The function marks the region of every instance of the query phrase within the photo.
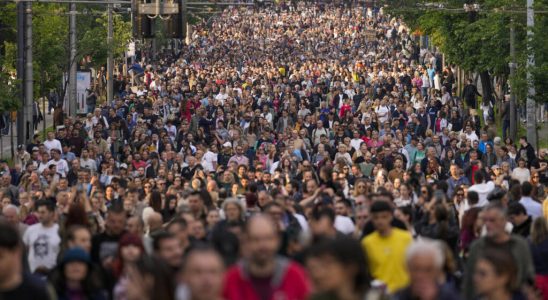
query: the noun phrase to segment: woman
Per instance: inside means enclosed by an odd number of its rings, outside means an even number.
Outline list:
[[[411,233],[414,239],[418,237],[418,233],[417,233],[413,224],[414,223],[413,214],[414,214],[413,207],[410,205],[406,206],[397,207],[395,211],[394,212],[394,217],[401,221],[405,224],[406,229]]]
[[[479,257],[475,265],[473,277],[474,285],[476,290],[476,294],[481,297],[477,299],[494,300],[501,300],[526,299],[524,295],[519,291],[519,287],[516,278],[518,271],[515,261],[508,250],[499,248],[490,248],[485,250],[483,255]]]
[[[420,143],[417,143],[417,148],[415,152],[414,153],[413,157],[409,158],[411,159],[411,163],[414,164],[419,163],[420,166],[421,161],[426,157],[426,153],[425,150],[424,145],[422,142],[418,142]]]
[[[522,184],[527,181],[530,181],[530,170],[526,167],[526,163],[524,159],[520,158],[519,160],[518,158],[518,165],[512,172],[512,178],[517,180]]]
[[[542,203],[542,202],[545,198],[545,185],[540,182],[540,173],[537,171],[533,171],[531,175],[531,181],[530,181],[533,186],[533,190],[532,195],[534,199]]]
[[[369,299],[371,293],[369,283],[371,279],[368,271],[368,267],[363,250],[359,242],[353,238],[340,236],[334,239],[326,239],[309,248],[306,260],[306,265],[317,293],[310,298],[314,300],[320,300],[324,299],[335,300],[339,299],[354,300]]]
[[[226,199],[223,204],[222,209],[224,213],[225,217],[225,222],[221,222],[221,223],[232,222],[240,222],[244,221],[245,215],[244,209],[243,208],[238,199],[232,198],[234,199]]]
[[[442,165],[442,169],[448,171],[450,170],[450,166],[455,162],[455,157],[454,152],[452,149],[448,149],[445,153],[444,158],[441,163]],[[446,175],[450,175],[448,174],[443,174]]]
[[[143,243],[140,237],[130,233],[125,233],[120,239],[117,252],[119,252],[113,263],[113,273],[114,277],[117,282],[113,290],[113,298],[117,300],[127,299],[126,295],[127,291],[127,284],[128,280],[127,275],[127,269],[130,264],[134,263],[145,254],[145,251]]]
[[[129,265],[127,269],[127,276],[128,280],[127,287],[127,293],[126,295],[128,300],[147,300],[151,299],[174,300],[175,298],[175,286],[172,273],[168,266],[163,261],[158,258],[143,256],[134,263]]]
[[[100,279],[93,271],[90,257],[88,253],[81,248],[76,247],[66,251],[61,262],[50,276],[49,280],[55,290],[58,299],[63,300],[76,300],[83,299],[100,300],[107,299],[107,292],[102,288]]]
[[[409,206],[415,203],[415,199],[414,194],[412,190],[409,186],[409,185],[405,183],[401,183],[399,190],[399,194],[400,196],[394,200],[394,204],[398,207]]]
[[[428,213],[427,218],[427,223],[420,227],[419,232],[421,236],[442,240],[452,249],[457,249],[458,233],[458,227],[454,224],[451,224],[449,211],[445,203],[437,202],[432,201],[426,204],[426,209]]]
[[[531,230],[530,247],[536,274],[535,279],[535,286],[542,292],[544,300],[548,299],[548,225],[546,218],[539,217],[533,222]]]
[[[463,257],[467,257],[470,246],[480,235],[481,231],[481,220],[479,220],[479,215],[481,211],[481,207],[473,207],[465,212],[462,218],[460,233],[460,238],[459,247]],[[460,190],[461,191],[457,191],[456,196],[462,198],[464,191]],[[462,193],[461,197],[458,193]]]

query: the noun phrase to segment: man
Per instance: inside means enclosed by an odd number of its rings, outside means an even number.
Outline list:
[[[516,263],[518,271],[515,275],[515,281],[518,287],[534,281],[535,272],[528,244],[524,238],[514,235],[510,235],[505,229],[507,218],[506,212],[502,206],[494,204],[489,204],[482,212],[486,230],[486,236],[477,239],[471,246],[464,272],[464,277],[462,289],[463,293],[463,299],[473,299],[477,298],[473,281],[474,272],[477,260],[482,255],[488,253],[489,249],[493,247],[502,249],[505,248],[510,251]]]
[[[91,240],[91,234],[90,230],[86,227],[79,225],[73,225],[67,229],[67,241],[66,239],[68,249],[75,248],[77,247],[82,249],[89,253],[91,252],[92,245]]]
[[[531,230],[532,217],[528,215],[524,206],[520,203],[516,202],[511,202],[508,206],[507,212],[509,220],[513,224],[512,233],[513,234],[519,235],[525,238],[528,238]]]
[[[501,116],[503,122],[502,127],[502,140],[506,141],[506,137],[509,135],[510,121],[510,113],[511,115],[510,106],[510,95],[505,95],[503,104],[501,108],[501,112],[500,116]]]
[[[242,165],[249,166],[249,158],[244,155],[244,150],[242,146],[241,145],[237,145],[239,146],[236,146],[236,154],[229,159],[228,164],[235,162],[238,166]]]
[[[394,162],[394,169],[390,170],[388,174],[388,178],[392,183],[397,179],[398,179],[402,180],[403,178],[404,171],[403,166],[403,160],[399,157],[397,157]]]
[[[154,234],[153,239],[153,246],[154,254],[165,262],[172,270],[177,271],[179,270],[182,264],[183,254],[183,249],[180,240],[173,234],[169,232],[165,231],[159,231]]]
[[[327,129],[324,128],[324,123],[320,120],[318,120],[316,126],[316,127],[312,132],[312,141],[315,148],[321,141],[321,136],[323,135],[328,136],[329,133],[328,133]]]
[[[517,161],[521,158],[525,160],[527,164],[527,167],[530,168],[532,163],[535,158],[535,151],[532,145],[528,143],[527,138],[528,137],[523,136],[519,138],[520,147],[515,157],[515,161]]]
[[[474,132],[471,125],[467,125],[465,128],[464,134],[465,134],[467,140],[468,140],[472,143],[475,141],[479,141],[479,139],[475,131]]]
[[[340,233],[336,229],[334,225],[335,221],[335,213],[332,209],[328,208],[320,208],[316,207],[313,211],[311,217],[309,221],[312,234],[316,238],[336,238]]]
[[[81,168],[90,170],[93,174],[97,171],[97,165],[95,160],[90,158],[89,155],[88,149],[84,148],[82,150],[80,162],[80,166]]]
[[[205,172],[206,171],[212,173],[214,173],[217,168],[218,155],[217,152],[217,146],[216,144],[212,144],[207,150],[204,154],[201,160],[201,164],[203,167]]]
[[[282,115],[277,121],[276,130],[277,133],[283,133],[285,132],[287,128],[293,128],[294,124],[292,119],[289,115],[288,111],[287,110],[283,110]]]
[[[59,225],[55,221],[55,205],[51,201],[45,200],[40,200],[35,203],[35,207],[38,214],[39,223],[29,226],[23,237],[23,241],[28,250],[28,262],[31,273],[37,273],[46,274],[55,267],[60,248],[61,239],[58,232],[59,230]]]
[[[222,300],[221,295],[223,283],[224,267],[224,263],[221,257],[213,248],[203,246],[193,248],[186,256],[185,261],[181,270],[181,279],[187,290],[184,297],[177,297],[178,299],[201,300]]]
[[[476,87],[473,83],[472,79],[468,79],[467,84],[464,88],[462,94],[462,98],[466,100],[465,101],[468,107],[471,108],[476,109],[477,107],[477,96],[481,96],[478,91]]]
[[[189,223],[183,218],[175,218],[167,225],[166,230],[176,236],[179,241],[184,254],[184,252],[191,247],[190,236],[190,230],[188,225]]]
[[[495,185],[494,182],[490,181],[486,182],[485,181],[484,175],[482,171],[478,171],[474,173],[474,184],[468,188],[468,192],[473,191],[479,194],[479,201],[478,206],[484,206],[488,204],[487,195],[495,189]]]
[[[0,222],[0,299],[51,299],[47,289],[46,284],[42,281],[29,275],[24,273],[23,260],[24,250],[21,244],[17,230],[10,224],[4,222]]]
[[[244,230],[244,257],[240,263],[230,268],[225,275],[225,284],[222,297],[227,300],[244,299],[252,300],[259,299],[277,299],[281,296],[285,299],[308,299],[310,288],[306,274],[302,268],[295,263],[276,255],[280,245],[280,241],[276,226],[273,220],[265,215],[254,215],[247,223]]]
[[[542,216],[542,204],[532,199],[531,194],[532,196],[533,186],[530,182],[524,182],[521,187],[521,192],[522,196],[518,203],[522,204],[525,208],[526,210],[528,215],[532,216],[533,219],[537,218]]]
[[[61,154],[62,152],[57,149],[53,149],[49,152],[52,154],[52,159],[47,163],[47,167],[54,165],[56,166],[57,173],[61,175],[61,177],[66,177],[69,171],[69,166],[66,160],[61,158]]]
[[[103,268],[108,269],[112,266],[112,263],[118,252],[118,241],[125,231],[126,223],[126,214],[122,207],[116,206],[112,206],[108,208],[105,224],[105,232],[94,236],[92,240],[92,248],[91,255],[92,259],[95,263],[100,264]]]
[[[399,300],[424,299],[448,299],[455,300],[460,299],[458,293],[449,285],[439,285],[439,279],[444,272],[444,259],[445,261],[443,246],[440,242],[426,239],[421,239],[411,244],[407,250],[406,259],[407,270],[409,271],[410,282],[409,286],[397,292],[393,299]]]
[[[11,200],[11,203],[18,205],[19,205],[19,190],[16,186],[11,183],[12,179],[10,172],[8,171],[2,172],[0,169],[0,174],[2,174],[0,180],[0,189],[4,190],[4,197],[8,196]]]
[[[14,160],[14,164],[17,165],[26,166],[30,161],[31,163],[31,154],[25,150],[25,146],[21,144],[22,145],[18,145],[16,154]]]
[[[405,253],[412,240],[411,234],[407,231],[392,227],[393,211],[389,203],[385,201],[377,200],[370,206],[370,214],[375,231],[362,239],[362,243],[370,268],[372,276],[386,284],[389,292],[392,293],[407,285],[409,280],[408,274],[405,268]]]
[[[47,151],[49,152],[53,149],[57,149],[61,152],[62,152],[62,148],[61,144],[59,140],[55,139],[55,133],[52,131],[47,133],[47,140],[43,143]]]
[[[27,225],[21,222],[19,215],[19,208],[16,206],[12,204],[8,204],[2,208],[2,215],[7,223],[13,226],[17,229],[20,236],[23,236],[25,232],[28,227]]]
[[[93,89],[87,89],[85,90],[89,93],[86,97],[86,112],[89,114],[93,113],[94,109],[95,109],[97,100],[97,96],[95,93]]]
[[[447,194],[448,198],[453,198],[456,187],[462,185],[470,185],[470,184],[466,176],[464,176],[459,167],[457,164],[453,163],[450,167],[450,177],[447,181],[448,187]]]

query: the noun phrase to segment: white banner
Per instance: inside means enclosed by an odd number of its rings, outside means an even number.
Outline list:
[[[76,114],[87,114],[86,105],[87,89],[90,89],[91,85],[91,72],[82,72],[78,71],[76,75],[77,95],[76,104]],[[69,91],[67,90],[65,95],[63,106],[64,113],[69,113],[68,101],[69,97]],[[64,76],[64,80],[67,80],[67,75],[65,72]],[[67,89],[69,88],[69,85],[67,83]]]
[[[77,72],[77,82],[76,80],[77,86],[77,114],[87,114],[86,105],[87,90],[90,89],[91,85],[91,76],[90,72]]]

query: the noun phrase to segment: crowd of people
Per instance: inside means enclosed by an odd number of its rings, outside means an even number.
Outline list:
[[[295,6],[232,7],[196,27],[190,41],[179,53],[158,55],[154,61],[141,56],[133,78],[117,77],[114,102],[95,105],[97,98],[89,99],[88,114],[83,118],[68,118],[44,139],[37,135],[27,145],[19,145],[14,161],[0,163],[0,206],[3,220],[0,224],[0,299],[226,299],[319,299],[357,300],[362,299],[548,299],[548,150],[534,148],[524,136],[515,142],[496,126],[491,104],[478,101],[481,94],[470,79],[462,93],[457,91],[452,68],[443,66],[439,53],[420,48],[403,21],[374,8],[295,2]],[[510,111],[505,103],[499,117],[505,125]]]

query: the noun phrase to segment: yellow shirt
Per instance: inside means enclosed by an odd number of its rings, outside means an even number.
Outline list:
[[[545,200],[543,202],[543,214],[546,219],[548,219],[548,195]]]
[[[387,286],[388,292],[392,293],[404,287],[408,284],[409,279],[405,264],[405,256],[407,248],[412,241],[412,237],[409,232],[396,228],[392,228],[391,234],[387,237],[383,237],[376,231],[363,238],[362,243],[368,262],[369,268],[374,278],[384,282]]]

